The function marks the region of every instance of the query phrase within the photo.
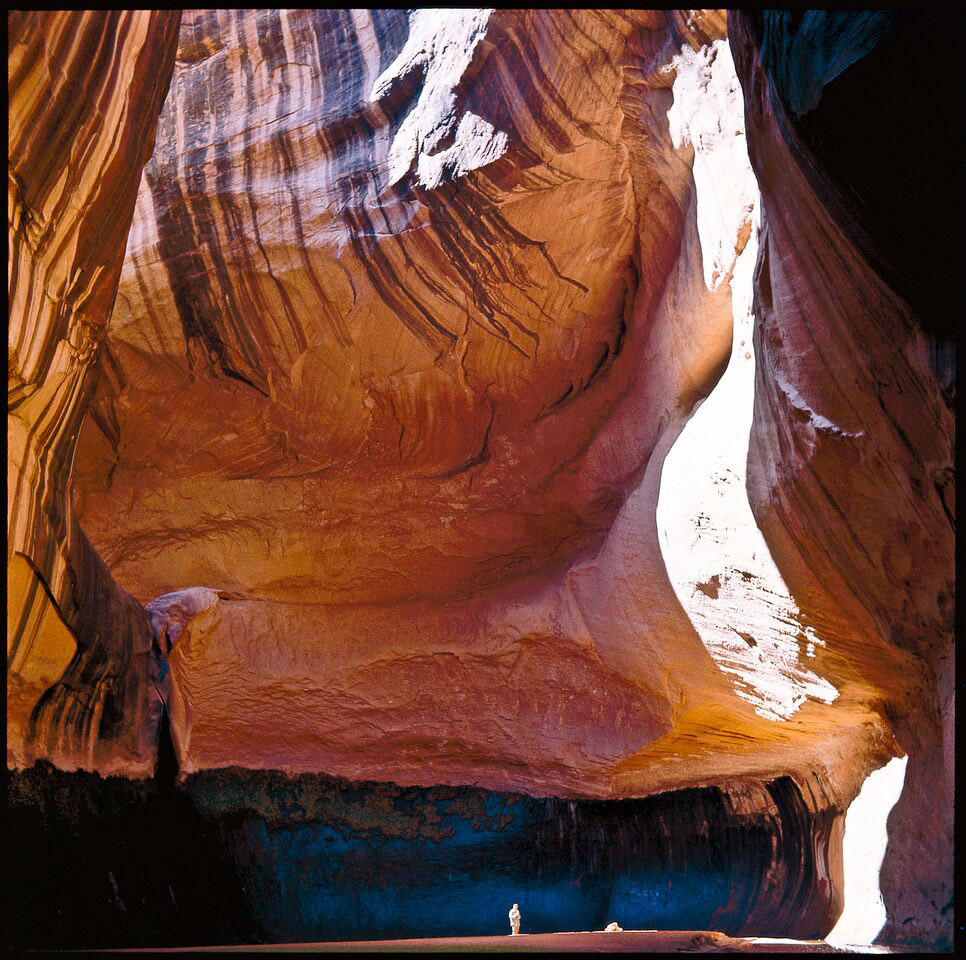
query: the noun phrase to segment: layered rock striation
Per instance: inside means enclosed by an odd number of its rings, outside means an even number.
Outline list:
[[[246,907],[269,937],[304,936],[313,922],[275,903],[268,863],[287,871],[297,834],[317,853],[345,826],[334,811],[357,803],[356,818],[417,806],[430,826],[447,815],[419,791],[446,788],[446,802],[535,805],[512,837],[471,837],[519,867],[519,846],[544,835],[538,797],[561,832],[567,803],[618,804],[668,791],[670,840],[623,838],[617,861],[602,853],[615,825],[596,812],[567,829],[599,833],[596,897],[620,874],[645,904],[683,839],[751,830],[748,876],[711,881],[725,844],[709,839],[709,860],[683,868],[707,926],[736,933],[821,937],[841,911],[843,814],[870,771],[907,752],[911,785],[898,805],[885,873],[890,937],[936,941],[947,935],[952,766],[952,342],[930,307],[870,194],[858,203],[844,175],[862,160],[823,141],[844,125],[827,106],[852,102],[870,74],[853,72],[904,29],[889,15],[728,16],[713,11],[215,11],[157,14],[11,15],[11,293],[8,542],[8,764],[148,775],[169,725],[181,783],[209,784],[192,795],[240,870],[261,878]],[[554,859],[554,882],[531,878],[548,902],[583,875]],[[349,828],[339,841],[349,869],[366,846]],[[367,936],[401,930],[375,907]],[[285,816],[256,803],[265,776]],[[319,815],[304,829],[291,820],[306,803]],[[333,878],[310,871],[321,904]]]
[[[833,634],[841,669],[874,691],[909,762],[905,789],[893,817],[883,877],[889,920],[884,937],[912,942],[952,940],[952,913],[954,496],[954,353],[950,327],[936,319],[921,258],[905,256],[910,239],[896,228],[907,218],[896,195],[882,196],[875,176],[867,183],[842,173],[883,163],[897,175],[929,179],[934,171],[921,159],[911,169],[888,157],[892,138],[884,129],[825,143],[817,153],[818,135],[853,123],[839,112],[844,106],[899,89],[898,58],[919,41],[919,27],[892,14],[866,13],[841,20],[815,12],[796,24],[788,15],[729,16],[729,34],[744,92],[750,154],[762,194],[762,245],[755,276],[755,348],[759,361],[749,459],[748,494],[758,522],[808,621]],[[847,68],[881,42],[882,58],[856,73]],[[944,109],[940,98],[926,112]]]
[[[774,737],[714,665],[666,577],[655,521],[663,455],[728,361],[731,333],[730,275],[749,234],[752,201],[740,193],[715,216],[699,201],[692,165],[714,190],[731,191],[730,156],[712,151],[729,122],[742,139],[739,87],[722,49],[722,15],[460,11],[444,16],[277,11],[248,16],[219,12],[188,15],[154,154],[144,176],[112,326],[110,367],[80,443],[77,494],[86,527],[123,584],[151,607],[163,648],[171,647],[173,732],[184,772],[229,765],[587,795],[622,795],[775,769],[837,768],[843,799],[856,789],[862,772],[838,770],[840,754],[882,755],[889,740],[875,714],[845,691],[837,714],[857,721],[840,727],[823,720],[819,699]],[[682,50],[707,52],[687,68],[695,91],[720,86],[720,97],[704,102],[676,81]]]
[[[84,519],[112,568],[143,600],[195,583],[272,601],[335,605],[390,603],[466,596],[567,561],[608,529],[619,504],[621,476],[587,461],[587,451],[626,387],[631,356],[623,352],[644,266],[648,299],[655,300],[677,253],[686,205],[687,163],[636,118],[646,87],[644,36],[674,43],[667,17],[528,12],[376,13],[265,11],[252,16],[222,12],[189,15],[170,94],[139,198],[112,328],[111,368],[82,447]],[[645,200],[657,210],[642,230],[635,176],[658,181]],[[654,172],[655,161],[632,162],[644,137],[674,172]],[[619,457],[623,474],[641,467],[635,448]],[[131,504],[121,525],[109,504]]]
[[[154,130],[173,66],[181,14],[138,12],[30,12],[9,12],[8,295],[9,299],[7,576],[8,596],[8,763],[25,764],[36,754],[56,756],[62,764],[150,773],[154,765],[160,702],[150,682],[158,665],[147,615],[138,602],[116,586],[110,573],[79,527],[69,492],[75,447],[95,389],[104,337],[112,311],[142,166],[152,152]]]

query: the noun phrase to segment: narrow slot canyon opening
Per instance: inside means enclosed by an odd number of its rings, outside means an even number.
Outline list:
[[[733,332],[729,363],[717,385],[692,414],[664,460],[656,514],[661,551],[673,589],[710,655],[730,680],[737,695],[768,720],[778,722],[792,718],[809,696],[830,704],[839,694],[834,686],[814,670],[815,649],[826,644],[802,619],[753,515],[746,489],[746,469],[754,408],[755,368],[753,278],[758,251],[760,194],[745,145],[743,104],[729,45],[720,40],[702,55],[686,51],[678,58],[672,112],[672,137],[694,143],[697,215],[706,283],[710,291],[728,280],[732,300]]]
[[[889,815],[898,801],[903,789],[908,757],[896,757],[867,777],[859,793],[850,805],[846,815],[843,844],[844,886],[844,909],[835,926],[824,939],[834,946],[861,946],[873,944],[886,922],[887,916],[879,885],[879,876],[889,838],[887,827]]]

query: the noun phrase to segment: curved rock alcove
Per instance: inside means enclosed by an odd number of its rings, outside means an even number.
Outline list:
[[[10,13],[7,763],[21,870],[9,906],[16,945],[49,947],[261,942],[505,934],[507,904],[519,900],[531,932],[603,928],[690,930],[816,940],[831,932],[844,907],[844,816],[870,774],[895,757],[909,757],[882,867],[883,943],[941,946],[952,943],[954,335],[934,297],[935,262],[908,244],[922,206],[884,189],[889,168],[919,182],[940,226],[926,158],[901,151],[879,171],[892,133],[879,104],[853,125],[849,115],[879,87],[909,100],[900,66],[921,39],[921,19],[896,13],[472,10]],[[945,108],[937,97],[915,116],[924,126]],[[44,835],[47,858],[27,855]]]

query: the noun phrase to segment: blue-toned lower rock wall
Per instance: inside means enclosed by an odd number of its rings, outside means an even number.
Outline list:
[[[235,769],[193,775],[176,788],[161,782],[136,784],[40,767],[12,775],[9,794],[11,877],[7,892],[8,929],[16,946],[102,946],[261,942],[506,934],[511,903],[520,903],[524,933],[601,929],[613,919],[626,928],[697,929],[745,932],[751,916],[759,934],[820,936],[829,917],[828,885],[820,882],[829,814],[811,814],[794,783],[784,778],[756,787],[765,802],[762,810],[736,815],[728,794],[717,788],[689,789],[640,800],[582,801],[537,798],[456,787],[415,788]]]
[[[722,793],[718,789],[688,790],[650,799],[606,802],[541,799],[462,788],[401,788],[384,784],[352,785],[304,777],[286,783],[264,773],[219,772],[189,779],[188,789],[199,808],[218,819],[220,834],[238,869],[256,887],[251,899],[254,920],[267,935],[276,930],[296,939],[342,939],[500,934],[508,932],[507,910],[514,901],[520,904],[525,932],[600,929],[612,919],[634,928],[738,930],[747,915],[749,895],[760,886],[772,859],[772,833],[767,822],[730,821]],[[295,811],[291,801],[294,792],[312,797]],[[237,790],[237,777],[243,777],[247,789]]]

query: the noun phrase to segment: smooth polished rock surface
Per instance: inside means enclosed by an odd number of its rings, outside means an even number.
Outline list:
[[[790,65],[781,50],[796,48],[802,30],[819,28],[815,15],[795,28],[782,14],[766,15],[762,24],[737,13],[729,18],[730,39],[744,92],[749,151],[762,193],[763,240],[755,277],[755,348],[759,361],[749,462],[748,495],[763,533],[807,619],[835,637],[836,657],[856,681],[875,689],[902,751],[910,756],[903,794],[892,816],[882,880],[889,918],[885,941],[952,943],[955,526],[954,473],[955,345],[948,325],[937,323],[927,300],[916,295],[924,280],[918,258],[906,259],[904,280],[891,271],[909,237],[897,243],[897,226],[908,222],[900,197],[880,194],[874,177],[861,204],[839,171],[883,163],[899,177],[907,168],[894,167],[886,131],[828,141],[817,153],[815,135],[851,123],[837,112],[857,101],[881,96],[877,84],[898,93],[895,56],[919,43],[921,28],[897,26],[883,39],[881,18],[858,13],[837,21],[840,60],[858,59],[866,50],[870,23],[878,23],[885,56],[861,71],[862,60],[832,80],[813,61]],[[810,114],[777,96],[784,70],[818,74],[828,88]],[[935,204],[931,230],[939,238],[950,223]],[[920,159],[916,176],[934,177],[930,163]],[[929,103],[929,116],[945,109],[941,99]],[[759,26],[767,40],[763,53],[756,38]]]

